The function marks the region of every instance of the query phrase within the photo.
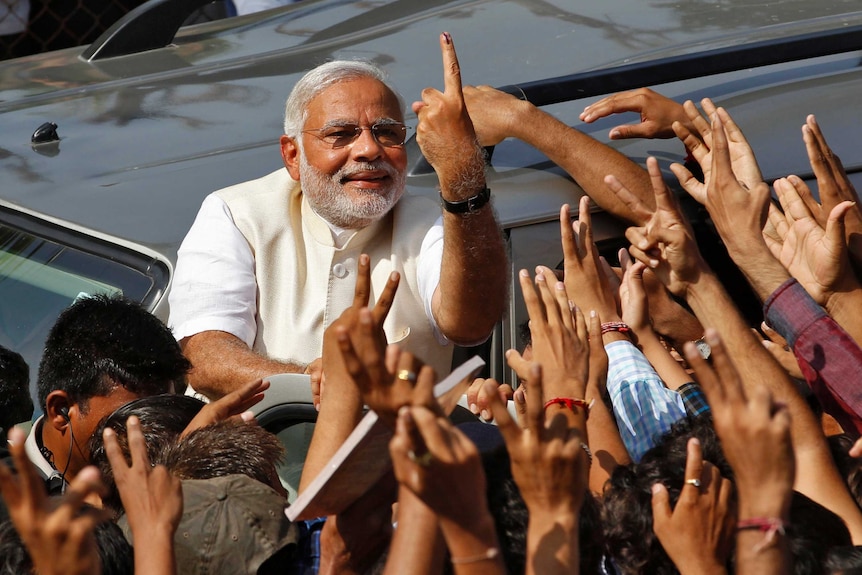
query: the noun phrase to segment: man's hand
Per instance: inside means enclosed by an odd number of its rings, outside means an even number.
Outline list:
[[[699,253],[690,225],[682,215],[676,199],[664,183],[658,163],[655,158],[649,157],[646,162],[654,193],[656,208],[651,214],[645,226],[629,228],[626,232],[626,238],[633,244],[629,249],[632,256],[645,264],[674,295],[684,296],[690,284],[697,282],[701,274],[709,269]],[[608,186],[620,199],[634,210],[642,212],[649,209],[641,202],[613,176],[608,176],[606,182]],[[602,320],[607,321],[603,315]]]
[[[787,226],[781,228],[785,233],[783,240],[780,244],[767,237],[766,242],[773,254],[800,283],[818,304],[826,306],[833,295],[840,292],[847,292],[857,288],[858,284],[849,262],[845,234],[845,218],[854,207],[853,202],[845,201],[834,206],[829,214],[824,229],[820,225],[803,197],[811,193],[800,178],[792,177],[787,179],[783,178],[775,181],[774,188],[782,206]]]
[[[662,546],[682,575],[697,575],[726,573],[725,565],[730,551],[733,537],[733,515],[730,502],[733,489],[731,481],[722,477],[716,467],[703,459],[700,443],[695,437],[688,441],[685,475],[685,481],[674,509],[670,507],[669,494],[667,488],[659,482],[652,486],[653,529]]]
[[[692,343],[686,346],[686,359],[694,370],[711,406],[715,430],[722,443],[722,448],[734,472],[736,485],[740,499],[739,518],[776,517],[787,519],[795,472],[795,462],[790,433],[791,421],[787,407],[774,402],[768,388],[760,387],[746,394],[741,378],[716,331],[708,328],[705,337],[711,348],[711,365],[705,361]]]
[[[489,86],[463,86],[463,92],[464,100],[478,140],[482,146],[493,146],[516,133],[520,119],[520,112],[529,110],[532,104]]]
[[[239,418],[247,422],[254,422],[254,415],[248,410],[262,400],[265,392],[270,386],[269,380],[259,380],[248,383],[217,400],[205,405],[185,428],[180,436],[181,439],[196,430],[230,418]]]
[[[324,384],[323,363],[322,357],[321,357],[314,360],[307,365],[303,373],[309,375],[312,395],[312,401],[316,408],[319,409],[320,398],[322,394]]]
[[[761,330],[763,334],[762,341],[763,345],[785,370],[791,377],[802,380],[804,377],[794,353],[788,346],[786,340],[765,322],[761,322]],[[761,334],[753,329],[758,338],[761,338]]]
[[[404,407],[398,413],[395,434],[390,442],[389,448],[396,477],[399,482],[415,494],[439,516],[464,525],[469,525],[476,521],[475,504],[480,499],[484,502],[485,478],[478,450],[474,444],[439,412],[435,412],[422,407]],[[420,377],[432,377],[427,367]]]
[[[6,466],[0,462],[0,489],[13,523],[29,553],[36,571],[42,575],[88,575],[101,573],[101,563],[94,533],[96,525],[108,519],[106,513],[94,510],[81,511],[86,499],[105,491],[96,467],[86,467],[75,476],[59,503],[55,506],[48,498],[44,482],[27,456],[25,450],[26,435],[19,429],[13,427],[8,434],[11,455],[17,471],[17,476]]]
[[[365,308],[360,311],[359,327],[351,335],[342,327],[335,331],[343,363],[348,375],[360,391],[365,404],[377,414],[383,422],[394,428],[399,409],[407,405],[422,406],[435,412],[440,409],[433,395],[433,387],[436,382],[436,374],[431,366],[424,366],[420,360],[394,344],[383,350],[373,344],[375,329],[371,310]],[[427,374],[425,378],[420,377],[423,373]]]
[[[710,176],[706,185],[705,204],[712,220],[726,245],[731,256],[748,253],[751,249],[761,250],[764,242],[762,231],[767,218],[770,197],[769,186],[762,181],[745,183],[737,178],[734,168],[742,160],[733,158],[728,139],[736,128],[729,115],[720,107],[713,116],[711,131],[712,151],[710,155]],[[734,130],[725,130],[725,121],[731,122]],[[754,162],[752,153],[750,162]]]
[[[361,254],[358,260],[357,278],[353,303],[324,332],[322,365],[330,380],[339,384],[350,380],[342,358],[341,346],[338,340],[338,333],[342,331],[352,338],[360,329],[360,311],[368,308],[371,286],[370,257],[366,254]],[[358,354],[363,354],[367,351],[377,353],[382,358],[387,344],[386,337],[382,326],[391,308],[400,279],[398,272],[393,272],[370,313],[369,319],[370,323],[362,328],[363,337],[352,343]],[[334,393],[335,398],[345,392],[339,387]],[[321,399],[325,392],[321,385]],[[371,346],[374,350],[366,350]],[[316,406],[319,411],[319,402]]]
[[[608,96],[586,107],[579,117],[584,123],[591,123],[601,118],[620,113],[633,112],[640,114],[640,123],[631,125],[622,125],[612,128],[609,134],[610,139],[643,138],[654,138],[667,139],[675,136],[672,126],[677,121],[687,125],[689,120],[682,105],[648,88],[641,88],[634,90],[622,92]]]
[[[817,180],[822,209],[813,212],[821,227],[825,229],[828,216],[836,206],[845,201],[855,202],[855,206],[848,211],[845,221],[845,233],[851,256],[857,264],[862,264],[862,210],[859,205],[859,197],[848,177],[840,159],[830,148],[814,116],[809,114],[802,129],[803,137],[810,162]]]
[[[579,202],[578,220],[572,223],[568,205],[563,205],[560,211],[560,222],[561,240],[564,257],[565,289],[567,296],[582,310],[596,310],[604,322],[619,321],[619,314],[614,293],[610,288],[608,279],[599,260],[598,251],[594,243],[589,206],[589,197],[583,196]]]
[[[451,36],[444,32],[440,37],[443,66],[444,88],[443,93],[430,87],[423,90],[421,102],[414,102],[412,108],[419,120],[416,131],[416,139],[425,157],[437,173],[444,198],[450,201],[459,201],[472,196],[484,187],[484,152],[478,143],[462,92],[459,64]]]
[[[686,101],[684,107],[690,123],[686,125],[681,123],[674,126],[674,131],[701,167],[705,179],[702,183],[693,176],[689,170],[680,164],[671,164],[671,169],[687,192],[702,205],[706,203],[705,195],[711,181],[713,165],[712,152],[714,148],[713,135],[713,127],[709,121],[703,117],[691,101]],[[705,98],[701,102],[704,111],[711,120],[718,116],[725,128],[731,162],[736,179],[749,189],[753,189],[763,179],[752,150],[741,130],[723,108],[716,108],[711,99]]]
[[[105,428],[103,435],[106,452],[130,527],[140,543],[146,541],[147,535],[168,534],[172,537],[179,524],[183,509],[182,489],[180,480],[172,476],[165,466],[159,465],[154,466],[150,464],[144,437],[138,418],[133,415],[128,418],[126,424],[129,450],[131,457],[131,465],[128,464],[119,445],[115,432],[110,428]]]
[[[493,381],[496,386],[496,392],[501,395],[504,402],[513,400],[514,392],[511,386],[507,384],[500,385],[494,380],[490,380],[482,378],[475,378],[466,391],[467,403],[471,412],[486,421],[492,421],[493,417],[490,411],[488,401],[487,390],[484,385],[486,381]]]
[[[515,350],[509,350],[506,355],[508,363],[522,379],[529,379],[532,365],[539,364],[543,366],[544,380],[544,395],[536,396],[536,403],[542,404],[555,397],[584,398],[589,368],[589,349],[586,325],[580,310],[570,308],[564,283],[557,280],[549,268],[539,267],[534,286],[526,270],[520,271],[519,278],[524,300],[529,315],[532,346],[532,360],[526,360]],[[548,282],[554,283],[553,289]]]

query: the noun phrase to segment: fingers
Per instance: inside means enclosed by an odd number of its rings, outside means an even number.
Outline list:
[[[685,191],[696,201],[702,205],[706,205],[707,197],[705,192],[706,188],[703,183],[694,176],[684,165],[677,163],[672,163],[669,168]]]
[[[539,296],[537,293],[537,288],[531,280],[527,270],[521,270],[519,273],[519,281],[521,288],[523,297],[528,313],[531,322],[541,322],[543,323],[547,321],[544,306],[540,304]]]
[[[654,531],[658,533],[663,530],[665,525],[672,519],[672,511],[670,505],[670,500],[667,488],[662,483],[657,483],[652,486],[652,500],[651,498],[653,517],[653,525]]]
[[[488,397],[488,402],[491,413],[504,440],[507,445],[513,445],[519,440],[521,431],[518,425],[512,418],[507,408],[502,399],[496,392],[490,379],[486,384],[485,392]],[[518,393],[516,390],[515,397],[516,407],[518,404]],[[522,391],[519,387],[518,391]]]
[[[763,333],[770,341],[783,347],[786,347],[787,345],[786,339],[783,337],[764,321],[761,324],[761,330]]]
[[[536,364],[532,364],[529,369],[529,377],[526,383],[526,391],[533,399],[527,403],[526,420],[526,428],[537,434],[537,438],[541,436],[541,431],[544,426],[544,413],[542,379],[542,369],[540,365]]]
[[[641,222],[646,222],[652,216],[653,211],[633,193],[627,188],[613,175],[608,175],[604,177],[604,182],[607,187],[619,200],[623,202],[634,216],[636,221]]]
[[[400,280],[400,274],[396,271],[391,272],[384,288],[377,300],[372,311],[374,323],[379,326],[383,324],[391,308]]]
[[[683,103],[684,110],[690,121],[695,128],[706,147],[700,151],[704,152],[711,149],[712,143],[711,139],[712,137],[710,124],[701,114],[693,102],[689,100]],[[694,150],[690,150],[694,155]],[[697,160],[697,155],[694,156]]]
[[[859,438],[854,444],[849,451],[849,456],[857,458],[862,456],[862,438]]]
[[[686,500],[690,502],[696,502],[700,494],[700,485],[704,464],[700,442],[697,438],[691,437],[687,444],[687,454],[685,470],[685,481],[680,492],[679,501]]]
[[[560,210],[560,229],[561,241],[564,257],[564,261],[566,265],[573,264],[578,262],[578,250],[572,226],[569,204],[563,204]]]
[[[846,249],[845,230],[845,218],[850,210],[856,205],[854,201],[843,201],[832,209],[827,220],[825,234],[831,245],[837,247],[840,251]]]
[[[717,113],[712,116],[712,130],[713,134],[712,141],[712,165],[711,169],[713,178],[735,178],[732,167],[730,157],[727,139],[722,121]]]
[[[8,434],[9,447],[17,474],[16,489],[19,501],[32,508],[43,508],[47,497],[44,484],[35,467],[28,457],[25,449],[26,437],[20,429],[13,427]],[[2,494],[7,497],[6,485]]]
[[[357,278],[354,296],[353,307],[358,308],[367,306],[369,301],[371,285],[370,266],[370,257],[366,254],[360,254],[357,267]]]
[[[641,112],[641,101],[632,91],[614,94],[606,97],[586,107],[583,112],[579,115],[579,119],[586,123],[591,123],[601,118],[609,116],[613,114],[628,112]]]
[[[678,210],[676,204],[672,195],[664,182],[658,162],[654,156],[647,158],[647,167],[654,193],[657,210],[662,209],[671,211],[677,214]]]
[[[440,36],[440,45],[442,54],[444,81],[444,90],[446,94],[461,94],[461,79],[460,68],[452,37],[448,32],[443,32]]]
[[[434,397],[434,385],[436,384],[437,378],[435,370],[430,365],[423,365],[420,369],[412,399],[412,406],[422,406],[426,408],[436,415],[440,416],[444,415],[441,407]],[[414,365],[418,364],[414,358]]]

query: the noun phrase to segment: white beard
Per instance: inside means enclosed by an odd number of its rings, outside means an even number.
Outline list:
[[[361,229],[386,215],[400,198],[404,191],[406,174],[398,171],[389,164],[380,160],[373,162],[353,163],[346,165],[334,174],[329,175],[310,165],[307,161],[304,152],[300,152],[300,178],[303,193],[314,211],[331,224],[343,229]],[[346,192],[342,183],[347,176],[362,171],[385,171],[390,177],[390,185],[382,189],[364,191],[354,189],[350,194]]]

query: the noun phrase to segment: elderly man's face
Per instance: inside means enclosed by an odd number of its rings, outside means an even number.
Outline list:
[[[282,138],[282,153],[291,176],[300,180],[304,193],[313,209],[332,224],[343,228],[356,229],[364,227],[386,214],[403,194],[406,163],[406,155],[403,145],[394,147],[385,146],[376,140],[370,129],[363,129],[360,135],[350,143],[337,148],[319,137],[320,132],[303,132],[300,136],[302,144],[300,149],[288,138]],[[334,125],[352,125],[367,128],[379,123],[402,122],[403,118],[397,98],[381,83],[369,77],[334,84],[322,92],[309,103],[303,130],[316,130]]]

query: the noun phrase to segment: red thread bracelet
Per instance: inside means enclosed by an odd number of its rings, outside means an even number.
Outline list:
[[[777,534],[782,536],[786,535],[786,525],[784,521],[779,518],[761,517],[752,518],[738,521],[736,526],[737,530],[758,530],[765,534],[763,541],[754,547],[754,551],[758,552],[773,542]]]
[[[627,333],[631,331],[629,327],[626,323],[622,322],[606,322],[601,324],[601,333],[605,334],[609,332],[614,332]]]
[[[561,407],[565,407],[575,412],[575,407],[579,407],[584,410],[585,417],[589,416],[590,403],[583,399],[558,397],[547,401],[544,405],[544,410],[553,405],[557,405]]]

